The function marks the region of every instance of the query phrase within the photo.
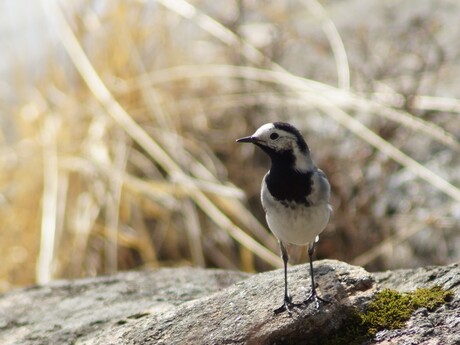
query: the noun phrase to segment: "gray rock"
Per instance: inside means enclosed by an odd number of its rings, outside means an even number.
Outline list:
[[[377,283],[380,288],[388,288],[395,289],[399,291],[412,291],[420,287],[430,287],[437,285],[454,292],[454,296],[453,300],[432,312],[428,312],[425,308],[421,308],[414,313],[404,329],[384,331],[378,333],[373,344],[460,344],[460,266],[458,263],[448,266],[437,266],[405,270],[397,270],[373,274]]]
[[[361,268],[334,261],[322,261],[314,264],[320,293],[333,302],[316,310],[312,304],[295,310],[291,317],[287,314],[274,315],[273,310],[281,304],[283,295],[283,272],[279,270],[250,276],[237,272],[188,268],[174,269],[162,269],[151,272],[135,272],[121,273],[113,277],[54,282],[49,285],[13,291],[0,297],[0,344],[9,344],[182,344],[186,343],[213,344],[259,344],[263,343],[280,344],[287,341],[294,342],[326,334],[339,327],[344,318],[343,310],[371,297],[375,289],[372,276]],[[307,264],[290,268],[289,276],[290,290],[295,302],[302,302],[309,293],[309,276]]]
[[[84,344],[104,344],[113,343],[138,344],[275,344],[304,342],[305,339],[313,339],[332,332],[342,324],[345,315],[344,310],[352,307],[357,299],[367,299],[372,296],[374,289],[372,276],[361,268],[334,261],[323,261],[316,264],[316,276],[323,296],[333,302],[317,310],[312,303],[303,309],[295,309],[291,317],[287,314],[275,315],[272,311],[281,304],[283,296],[283,272],[279,270],[255,275],[248,279],[237,283],[225,290],[203,298],[185,303],[178,307],[131,324],[131,327],[114,327],[105,331],[95,339],[90,339]],[[290,287],[295,303],[301,303],[309,293],[309,277],[307,264],[290,268],[289,277]]]
[[[104,330],[113,326],[125,325],[130,328],[130,322],[172,309],[186,302],[207,296],[249,276],[245,273],[216,270],[206,270],[190,268],[177,268],[138,272],[124,272],[111,277],[102,277],[77,280],[57,281],[45,286],[36,286],[25,289],[16,290],[0,296],[0,344],[74,344],[80,339],[90,339]]]
[[[276,315],[272,311],[281,304],[283,295],[283,271],[279,270],[253,275],[230,271],[197,269],[193,268],[161,269],[153,271],[120,273],[115,276],[68,281],[60,281],[47,285],[12,291],[0,297],[0,344],[10,345],[67,344],[284,344],[317,344],[330,338],[347,320],[352,308],[363,309],[376,292],[386,287],[404,291],[437,285],[454,290],[455,298],[447,304],[431,312],[423,308],[416,311],[404,329],[380,331],[369,344],[460,344],[460,268],[458,264],[445,267],[433,267],[370,274],[362,268],[331,260],[315,261],[315,272],[320,294],[332,302],[316,310],[312,303],[293,310],[291,317],[287,313]],[[296,304],[302,302],[310,292],[308,264],[289,268],[290,291]]]

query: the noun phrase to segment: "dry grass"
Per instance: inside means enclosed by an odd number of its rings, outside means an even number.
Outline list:
[[[280,266],[276,241],[266,230],[258,199],[259,182],[268,164],[253,148],[234,145],[234,139],[252,132],[260,124],[278,119],[296,122],[308,136],[317,160],[331,178],[335,216],[319,247],[319,256],[335,257],[376,268],[391,267],[395,262],[384,260],[403,242],[410,243],[401,250],[415,247],[407,240],[425,232],[437,232],[437,247],[445,248],[444,257],[431,247],[432,262],[442,263],[454,259],[447,241],[457,237],[458,219],[452,215],[460,199],[460,191],[449,174],[441,174],[436,156],[422,160],[406,142],[410,136],[438,146],[445,155],[459,155],[460,145],[456,137],[460,128],[418,115],[423,110],[458,117],[460,100],[411,94],[411,108],[407,108],[406,96],[394,89],[384,93],[373,90],[351,91],[350,68],[345,47],[334,23],[317,1],[298,2],[322,24],[339,87],[291,74],[279,64],[278,47],[297,36],[273,38],[262,51],[240,35],[244,26],[244,12],[258,13],[293,33],[285,16],[290,6],[274,4],[258,9],[240,2],[228,3],[226,10],[212,18],[198,8],[211,8],[206,2],[164,1],[102,2],[83,0],[61,9],[54,1],[43,1],[64,49],[51,53],[42,79],[32,86],[22,83],[19,77],[11,88],[18,91],[16,101],[6,103],[2,112],[10,115],[7,129],[16,132],[16,139],[0,138],[0,224],[2,229],[0,247],[4,261],[0,270],[0,291],[37,281],[46,282],[53,278],[90,276],[143,266],[188,265],[258,271]],[[419,264],[416,253],[406,254],[402,266]],[[400,193],[395,204],[391,184],[401,183]],[[454,171],[458,160],[451,160],[449,170]],[[431,209],[430,200],[440,200]],[[421,198],[413,189],[427,194]]]

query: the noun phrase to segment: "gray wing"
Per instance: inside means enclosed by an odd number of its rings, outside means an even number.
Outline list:
[[[313,184],[312,188],[312,192],[308,198],[308,201],[313,205],[317,205],[323,203],[328,203],[330,196],[330,185],[327,177],[325,173],[320,169],[316,169],[316,170],[312,177]]]

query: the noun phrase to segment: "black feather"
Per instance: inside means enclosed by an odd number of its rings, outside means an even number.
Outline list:
[[[308,206],[311,206],[307,198],[311,194],[313,185],[312,176],[314,171],[304,172],[300,172],[294,169],[294,156],[292,152],[286,152],[279,154],[272,151],[268,152],[272,160],[272,165],[270,170],[266,177],[265,182],[270,193],[273,197],[281,202],[284,206],[288,207],[291,201]]]

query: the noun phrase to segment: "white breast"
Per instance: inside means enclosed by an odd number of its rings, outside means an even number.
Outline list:
[[[313,242],[316,236],[325,229],[329,220],[331,209],[327,202],[322,202],[312,206],[306,206],[302,204],[297,204],[291,203],[287,207],[276,201],[269,193],[265,183],[263,183],[261,194],[262,203],[266,213],[266,219],[270,229],[277,238],[284,242],[299,245],[305,245]]]

